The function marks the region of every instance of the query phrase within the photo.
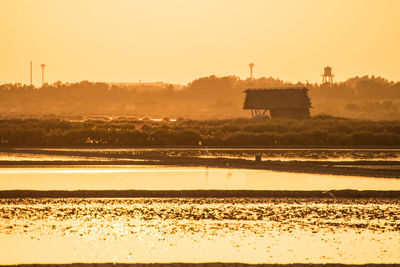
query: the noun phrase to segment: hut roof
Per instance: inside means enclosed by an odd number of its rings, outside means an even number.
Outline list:
[[[246,93],[245,101],[242,109],[260,109],[283,108],[310,108],[311,104],[307,88],[276,88],[272,89],[248,89],[243,92]]]

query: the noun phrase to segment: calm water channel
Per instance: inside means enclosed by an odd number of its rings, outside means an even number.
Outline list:
[[[251,190],[336,190],[345,189],[368,190],[400,190],[400,179],[371,178],[347,176],[289,173],[260,170],[230,169],[192,167],[136,166],[125,167],[106,166],[96,167],[86,167],[58,168],[54,167],[22,168],[0,168],[0,190],[12,190],[16,189],[33,190],[124,190],[132,189],[149,190],[172,190],[209,189],[232,190],[236,189]]]

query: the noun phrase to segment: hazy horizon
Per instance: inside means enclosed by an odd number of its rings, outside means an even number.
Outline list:
[[[320,82],[323,69],[327,65],[333,67],[336,81],[342,81],[350,77],[368,75],[382,76],[390,80],[399,81],[400,77],[398,69],[400,40],[400,20],[396,13],[400,8],[400,2],[395,0],[375,1],[354,0],[350,1],[246,1],[206,1],[198,2],[174,0],[170,1],[96,1],[92,0],[63,2],[47,0],[37,1],[26,0],[16,1],[3,0],[0,4],[0,33],[7,38],[0,52],[0,83],[29,83],[29,61],[33,61],[33,84],[41,85],[41,73],[40,64],[45,63],[45,82],[52,83],[57,81],[76,82],[84,80],[108,82],[151,82],[162,81],[168,83],[186,84],[194,79],[211,75],[222,76],[234,75],[244,79],[249,76],[249,63],[254,62],[254,77],[277,77],[288,82]]]
[[[59,80],[52,82],[45,81],[45,86],[52,86],[60,83],[64,85],[69,84],[76,84],[84,82],[95,83],[103,83],[112,86],[122,87],[141,86],[156,87],[161,89],[169,85],[173,85],[177,91],[178,90],[184,88],[197,80],[211,77],[215,77],[219,79],[229,78],[230,77],[237,78],[242,81],[250,81],[260,79],[265,79],[278,80],[285,84],[287,83],[289,85],[273,86],[267,86],[264,88],[275,88],[294,87],[303,85],[306,86],[308,81],[308,85],[318,85],[323,86],[325,82],[319,81],[301,80],[292,82],[292,81],[282,79],[279,77],[266,76],[254,77],[251,80],[248,76],[243,78],[234,74],[230,75],[221,76],[213,74],[203,76],[194,78],[185,83],[177,83],[159,80],[155,81],[144,81],[140,80],[136,81],[115,81],[93,80],[84,79],[75,81],[63,81]],[[378,78],[394,84],[400,83],[400,79],[398,80],[392,80],[384,76],[376,75],[361,74],[354,76],[350,77],[346,77],[342,80],[338,80],[334,79],[333,83],[331,85],[343,84],[350,80],[354,79],[363,78],[371,79]],[[25,82],[1,82],[0,85],[4,85],[11,84],[13,85],[20,84],[23,86],[29,86],[29,81]],[[32,84],[36,88],[40,88],[43,86],[40,82]]]

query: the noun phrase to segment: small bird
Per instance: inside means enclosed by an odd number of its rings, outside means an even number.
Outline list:
[[[334,196],[333,192],[329,191],[323,191],[322,194],[326,194],[330,197],[334,199],[332,200],[335,200],[335,194]]]

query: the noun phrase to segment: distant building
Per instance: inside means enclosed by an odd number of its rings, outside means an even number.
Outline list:
[[[309,97],[307,88],[279,88],[274,89],[248,89],[243,92],[246,94],[243,109],[250,109],[253,117],[268,116],[268,110],[270,118],[309,118],[310,114],[311,102]]]

